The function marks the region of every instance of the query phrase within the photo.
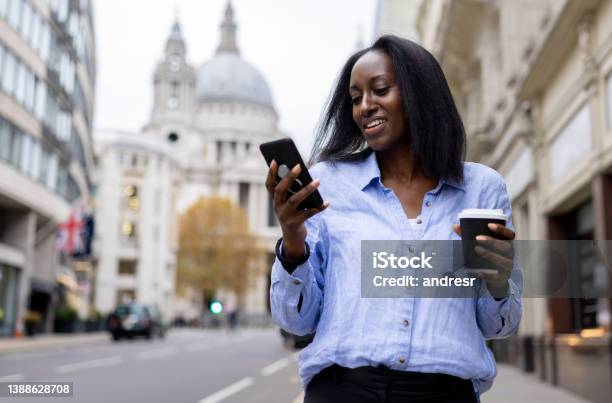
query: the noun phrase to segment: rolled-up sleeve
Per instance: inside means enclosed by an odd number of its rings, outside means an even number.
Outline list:
[[[277,257],[272,267],[270,295],[271,312],[274,322],[288,332],[298,335],[306,335],[315,331],[321,314],[324,289],[324,275],[327,252],[327,235],[324,220],[320,217],[321,213],[306,221],[307,233],[307,242],[311,251],[309,259],[304,263],[296,267],[290,275],[285,269]],[[300,296],[302,300],[300,305]]]
[[[488,339],[495,338],[502,338],[510,336],[518,328],[522,313],[521,295],[522,289],[522,273],[515,255],[513,267],[509,281],[509,289],[508,294],[505,298],[497,300],[491,295],[486,286],[486,282],[482,282],[480,292],[476,302],[476,307],[477,321],[480,329],[484,337]],[[493,191],[491,196],[492,204],[489,208],[502,209],[508,218],[506,226],[511,229],[514,229],[512,221],[512,211],[505,183],[502,177],[499,176],[492,187]]]

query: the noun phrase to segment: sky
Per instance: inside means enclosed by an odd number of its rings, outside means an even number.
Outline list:
[[[304,157],[309,154],[316,126],[335,79],[342,65],[355,49],[360,37],[367,44],[373,36],[377,5],[377,0],[232,0],[238,29],[237,40],[242,57],[256,67],[265,77],[271,89],[279,119],[279,129],[294,138]],[[186,40],[188,61],[197,68],[213,56],[220,39],[220,25],[227,0],[97,0],[94,4],[98,73],[96,87],[94,128],[139,131],[149,119],[153,94],[152,77],[156,65],[162,56],[165,43],[177,14]]]

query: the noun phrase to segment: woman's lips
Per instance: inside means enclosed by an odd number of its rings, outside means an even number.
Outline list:
[[[375,136],[379,134],[383,131],[386,126],[386,121],[374,127],[364,129],[364,133],[368,136]]]

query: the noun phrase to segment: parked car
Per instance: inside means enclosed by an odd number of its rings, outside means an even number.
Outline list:
[[[302,336],[295,335],[288,332],[281,328],[280,333],[283,339],[283,343],[287,348],[300,349],[304,348],[311,343],[314,338],[315,334],[314,333]]]
[[[130,339],[136,336],[143,336],[150,340],[155,336],[164,338],[167,328],[157,307],[153,305],[148,305],[137,303],[120,304],[109,317],[107,322],[109,331],[114,341],[117,341],[123,337]]]

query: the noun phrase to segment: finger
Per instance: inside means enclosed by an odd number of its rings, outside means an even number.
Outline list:
[[[283,203],[287,200],[287,191],[291,185],[295,180],[299,174],[301,168],[299,164],[296,164],[280,181],[275,188],[275,194],[274,198],[276,205],[280,206]]]
[[[304,220],[306,220],[328,208],[330,206],[330,202],[324,202],[322,206],[318,208],[311,208],[304,210],[303,209]]]
[[[278,170],[278,166],[275,160],[272,160],[268,172],[265,183],[265,185],[270,195],[273,196],[274,190],[275,185],[276,187],[276,178]]]
[[[299,191],[288,198],[287,202],[297,207],[299,204],[311,194],[319,187],[320,183],[319,179],[315,179],[306,186]]]
[[[475,246],[475,252],[490,262],[496,267],[507,271],[511,271],[513,267],[513,260],[507,257],[491,251],[481,246]]]
[[[483,235],[477,235],[476,238],[477,243],[482,246],[490,250],[496,251],[508,257],[513,257],[513,246],[511,241],[505,240],[501,240],[493,238],[489,236]]]
[[[509,228],[503,225],[494,223],[489,223],[488,225],[489,229],[495,233],[500,235],[505,239],[511,240],[515,239],[515,232]]]
[[[453,230],[457,235],[461,236],[462,230],[461,232],[461,228],[459,224],[453,224],[452,226]]]

